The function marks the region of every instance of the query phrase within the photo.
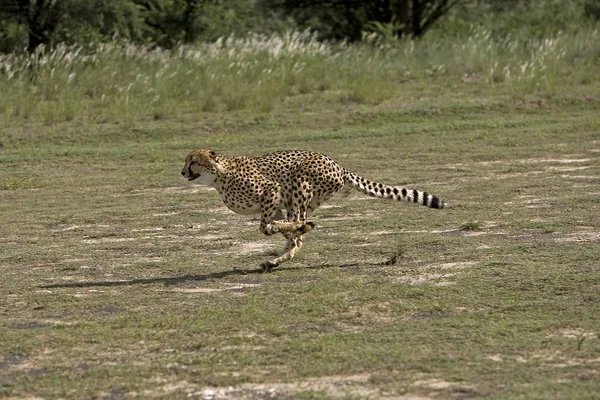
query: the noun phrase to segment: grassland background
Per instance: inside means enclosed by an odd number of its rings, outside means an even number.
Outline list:
[[[165,51],[123,43],[103,44],[95,48],[63,47],[31,55],[2,55],[0,86],[0,395],[10,398],[391,398],[594,399],[600,388],[599,258],[600,42],[597,29],[539,39],[497,39],[483,29],[467,37],[341,46],[318,43],[310,35],[256,36]],[[379,181],[419,188],[443,197],[451,206],[441,211],[352,195],[337,198],[314,216],[320,229],[310,233],[298,258],[272,274],[259,274],[258,263],[283,247],[281,238],[261,236],[256,220],[230,213],[213,192],[186,183],[179,174],[185,154],[196,147],[209,147],[230,155],[257,154],[280,149],[301,148],[326,153],[357,174]]]

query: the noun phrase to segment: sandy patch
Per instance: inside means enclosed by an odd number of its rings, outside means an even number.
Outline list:
[[[554,363],[548,363],[544,366],[555,368],[563,368],[575,366],[583,366],[581,365],[590,366],[600,364],[600,357],[595,359],[569,359],[562,362]],[[593,370],[587,371],[592,372]]]
[[[560,243],[581,242],[595,242],[600,241],[600,232],[588,232],[582,231],[584,232],[577,232],[568,234],[561,237],[558,237],[553,240]]]
[[[191,241],[191,242],[196,241],[220,241],[232,239],[231,236],[225,235],[215,235],[211,234],[203,235],[184,235],[171,234],[167,235],[154,235],[153,237],[157,239],[167,239]]]
[[[387,230],[383,230],[381,231],[377,231],[369,233],[371,235],[377,236],[381,235],[385,235],[396,234],[399,232],[395,231]]]
[[[83,239],[82,242],[88,244],[109,243],[131,242],[134,241],[138,240],[140,238],[117,238],[109,237],[109,238],[87,239]]]
[[[395,279],[397,283],[404,283],[416,286],[420,285],[443,286],[448,286],[453,285],[456,283],[449,279],[455,276],[456,273],[425,273],[414,276],[402,276]]]
[[[230,215],[234,212],[229,209],[225,206],[223,205],[218,207],[207,209],[209,210],[205,210],[205,212],[213,214],[226,214]],[[256,214],[260,215],[259,213]]]
[[[450,263],[446,263],[440,264],[432,268],[438,268],[443,270],[446,269],[463,269],[472,266],[476,264],[475,262],[452,262]]]
[[[159,188],[148,188],[132,190],[131,193],[135,194],[140,193],[171,193],[178,192],[182,193],[189,192],[195,193],[196,192],[207,192],[216,190],[212,188],[207,186],[194,185],[196,186],[185,185],[183,186],[175,186]]]
[[[79,263],[89,261],[89,259],[79,258],[67,258],[62,260],[61,259],[61,263]]]
[[[171,212],[167,212],[157,213],[152,214],[153,217],[157,217],[170,216],[178,215],[182,213],[181,211],[175,211]]]
[[[138,257],[133,260],[134,263],[155,263],[162,262],[164,259],[161,257],[156,256],[158,257]]]
[[[231,239],[231,236],[227,235],[211,234],[205,234],[207,235],[196,236],[192,237],[195,239],[200,240],[210,241]]]
[[[45,400],[44,398],[33,396],[26,396],[24,397],[8,397],[4,399],[6,400]]]
[[[133,232],[147,232],[162,231],[166,229],[163,227],[149,227],[147,228],[140,228],[130,230]]]
[[[231,400],[274,398],[293,398],[294,394],[303,391],[310,391],[323,392],[332,397],[357,396],[361,398],[371,398],[378,394],[378,390],[366,388],[370,375],[366,374],[357,374],[348,376],[330,376],[310,378],[302,381],[287,383],[243,384],[236,387],[209,387],[187,394],[191,397],[197,396],[201,399],[210,400],[233,399]]]
[[[426,388],[438,391],[445,390],[453,389],[468,390],[473,389],[472,385],[467,384],[462,382],[450,382],[439,379],[428,379],[426,380],[420,380],[413,382],[414,386]]]
[[[590,162],[592,160],[588,158],[580,158],[578,159],[528,159],[524,160],[525,162],[542,163],[560,163],[565,164]]]
[[[125,192],[111,194],[111,197],[117,198],[118,197],[122,197],[143,196],[148,194],[159,193],[189,193],[191,194],[201,192],[207,192],[215,189],[210,188],[202,186],[184,186],[178,186],[159,188],[153,188],[137,189]]]
[[[567,172],[583,170],[591,168],[591,166],[568,167],[559,167],[553,166],[555,167],[548,167],[547,170],[552,171]]]
[[[518,172],[504,173],[500,174],[496,174],[492,177],[495,179],[501,180],[514,178],[519,177],[524,177],[532,175],[537,175],[542,174],[546,171],[541,171],[537,170],[539,171]],[[493,178],[487,177],[480,177],[479,179],[491,179]]]
[[[433,398],[424,396],[407,394],[405,395],[389,397],[381,397],[380,400],[433,400]]]
[[[104,229],[112,227],[110,225],[98,224],[88,224],[86,225],[73,225],[65,227],[60,229],[55,229],[51,231],[56,232],[67,232],[82,229],[87,229],[85,230],[94,229]]]
[[[176,288],[172,290],[176,292],[191,294],[204,293],[218,293],[226,291],[235,291],[244,289],[249,288],[261,286],[260,284],[231,284],[224,287],[209,288],[209,287],[184,288]]]
[[[321,209],[327,209],[340,208],[342,207],[338,205],[324,204],[319,207]]]
[[[412,385],[423,387],[425,387],[437,390],[447,389],[453,386],[453,383],[437,379],[428,379],[430,380],[416,381]]]
[[[452,262],[435,265],[422,267],[399,276],[397,275],[391,277],[395,282],[412,285],[450,286],[455,284],[454,278],[458,276],[460,271],[476,264],[475,262]]]
[[[514,360],[521,363],[525,363],[531,361],[536,361],[541,363],[544,367],[551,368],[562,368],[574,366],[588,366],[587,373],[594,373],[600,375],[600,371],[594,368],[600,367],[600,358],[569,357],[560,350],[550,350],[548,351],[542,351],[536,354],[532,354],[527,358],[520,356],[515,357]],[[596,340],[597,336],[595,332],[586,331],[578,328],[565,328],[548,334],[548,337],[566,337],[575,340],[581,340],[587,337]],[[577,334],[589,336],[571,336]]]
[[[347,213],[343,214],[330,214],[325,216],[321,216],[315,219],[319,221],[343,221],[352,219],[357,218],[365,217],[367,214],[352,213]]]
[[[440,234],[456,232],[456,230],[454,229],[451,229],[447,230],[401,230],[397,232],[400,233],[416,233],[435,234]]]
[[[590,339],[596,339],[598,336],[596,332],[591,331],[587,331],[581,328],[562,328],[557,331],[550,334],[549,336],[579,339],[583,338]]]
[[[563,174],[559,177],[566,179],[584,179],[597,180],[599,176],[595,175],[571,175]]]
[[[588,158],[567,158],[563,159],[547,158],[531,158],[529,159],[503,160],[493,161],[484,161],[472,163],[463,163],[449,164],[448,167],[462,167],[472,165],[490,166],[491,165],[506,165],[523,164],[552,163],[563,164],[584,163],[592,161]]]
[[[88,289],[88,290],[76,292],[73,296],[79,298],[85,297],[89,297],[97,293],[102,293],[106,292],[104,290],[94,289]]]
[[[255,253],[260,253],[275,249],[274,248],[278,245],[272,243],[249,242],[251,243],[244,243],[236,246],[235,253],[241,254],[243,255]]]

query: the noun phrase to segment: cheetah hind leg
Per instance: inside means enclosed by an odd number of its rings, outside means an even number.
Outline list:
[[[288,239],[285,250],[280,256],[272,260],[268,260],[262,263],[263,272],[270,272],[280,264],[287,261],[291,260],[302,246],[303,242],[302,236],[295,237],[297,238]],[[315,225],[311,223],[306,224],[310,224]]]
[[[296,238],[308,232],[317,226],[313,222],[287,221],[273,221],[272,225],[276,227],[276,231],[282,234],[288,240]]]
[[[281,234],[288,239],[284,252],[278,257],[272,260],[268,260],[262,263],[263,272],[270,272],[280,264],[287,261],[291,260],[302,246],[303,244],[303,240],[302,235],[307,232],[315,228],[315,224],[312,222],[303,223],[298,221],[291,221],[287,222],[283,222],[284,226],[279,225]],[[293,214],[289,217],[296,218]]]
[[[272,221],[271,226],[275,227],[276,231],[282,234],[287,240],[286,248],[280,256],[272,260],[267,260],[262,265],[263,272],[269,272],[283,262],[291,260],[302,246],[302,235],[315,228],[316,225],[312,222],[307,222],[307,218],[308,214],[306,205],[303,207],[296,207],[287,210],[288,217],[288,221]],[[313,196],[307,196],[307,204]]]
[[[287,261],[291,260],[302,246],[303,242],[302,235],[317,227],[313,222],[305,222],[305,223],[298,221],[285,222],[281,221],[274,221],[273,224],[277,226],[280,232],[287,240],[286,248],[280,256],[272,260],[267,260],[261,264],[263,272],[270,272],[280,264]]]
[[[288,240],[295,238],[304,234],[315,228],[315,224],[311,222],[277,220],[273,220],[273,218],[265,218],[261,223],[260,231],[267,235],[271,235],[276,233],[280,233]]]

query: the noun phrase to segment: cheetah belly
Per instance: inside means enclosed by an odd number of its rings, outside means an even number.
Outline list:
[[[246,204],[226,204],[227,207],[234,212],[238,214],[245,215],[253,215],[260,214],[260,204],[251,204],[253,205],[249,206]]]
[[[260,204],[252,204],[250,207],[246,204],[225,204],[229,209],[238,214],[245,215],[260,215],[261,211]],[[284,204],[280,203],[278,207],[279,210],[285,210]]]

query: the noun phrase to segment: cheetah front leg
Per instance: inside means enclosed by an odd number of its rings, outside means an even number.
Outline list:
[[[268,260],[262,263],[262,267],[264,272],[271,272],[273,268],[277,267],[281,263],[291,260],[302,246],[303,242],[302,236],[292,239],[288,239],[284,252],[278,257],[272,260]]]
[[[314,223],[307,223],[306,218],[300,219],[296,217],[298,214],[296,206],[292,216],[287,221],[283,220],[275,220],[276,217],[284,217],[279,208],[279,193],[278,192],[270,192],[261,199],[261,218],[260,231],[266,235],[272,235],[276,233],[280,233],[289,240],[294,239],[300,236],[314,228]]]
[[[271,272],[273,268],[277,267],[282,263],[291,260],[301,248],[303,244],[303,240],[302,235],[296,237],[290,238],[289,237],[292,233],[283,234],[288,238],[286,246],[282,254],[278,257],[271,260],[267,260],[262,263],[261,266],[264,272]],[[313,229],[315,225],[312,223],[307,223],[303,228],[303,232],[307,232]]]

